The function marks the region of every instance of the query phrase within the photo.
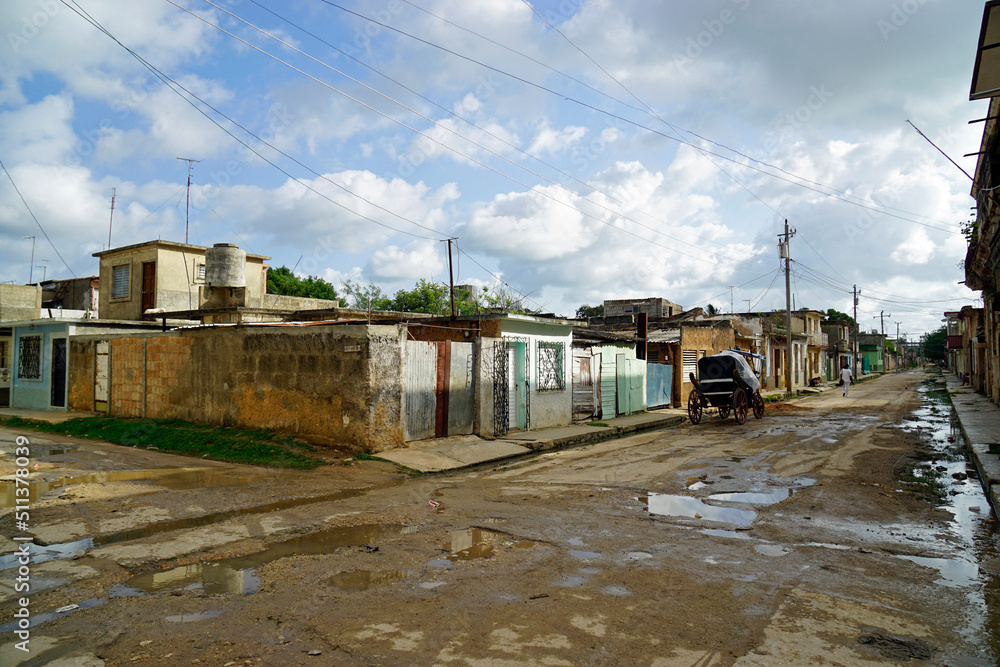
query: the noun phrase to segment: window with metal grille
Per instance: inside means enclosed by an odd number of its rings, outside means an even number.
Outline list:
[[[205,281],[206,273],[206,268],[205,264],[201,264],[197,266],[197,281]]]
[[[130,269],[130,265],[114,266],[112,272],[112,298],[129,297]]]
[[[564,343],[540,342],[537,349],[538,370],[537,374],[536,387],[538,391],[565,389],[564,348]]]
[[[682,359],[683,365],[682,370],[683,382],[691,383],[689,377],[692,372],[697,379],[698,374],[697,367],[698,352],[695,350],[682,350]]]
[[[41,335],[35,335],[33,336],[25,336],[20,338],[18,354],[18,378],[29,380],[41,380]]]

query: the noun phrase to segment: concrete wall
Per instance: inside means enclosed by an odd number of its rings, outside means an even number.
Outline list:
[[[530,351],[528,360],[531,392],[530,401],[530,429],[544,428],[572,423],[572,374],[571,370],[572,352],[572,326],[504,319],[500,322],[504,337],[522,337],[528,339]],[[537,390],[538,367],[538,351],[540,342],[550,342],[564,345],[563,356],[563,368],[564,388],[560,390],[547,390],[541,391]]]
[[[288,310],[292,311],[309,310],[322,310],[339,308],[340,304],[339,301],[290,296],[271,294],[261,294],[259,301],[260,305],[252,307],[258,307],[279,310]]]
[[[735,347],[735,332],[731,325],[727,326],[692,326],[681,324],[681,350],[695,350],[699,352],[704,351],[704,356],[711,356],[716,353]],[[675,364],[680,370],[680,378],[675,373],[675,378],[680,380],[680,397],[681,405],[686,406],[688,398],[693,387],[688,377],[683,375],[682,362]]]
[[[110,413],[118,416],[167,418],[247,428],[267,428],[295,434],[313,442],[375,452],[403,445],[402,376],[403,327],[354,325],[340,326],[221,328],[111,338]],[[91,386],[71,388],[75,408],[92,409],[93,361],[80,351],[71,374],[74,382]],[[89,355],[100,337],[78,338]]]
[[[0,321],[10,322],[15,321],[35,319],[39,318],[42,299],[42,288],[36,285],[26,285],[0,284]]]

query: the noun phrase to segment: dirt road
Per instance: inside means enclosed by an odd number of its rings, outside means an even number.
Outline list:
[[[797,665],[996,665],[1000,654],[1000,555],[989,507],[957,447],[948,408],[923,373],[906,373],[856,385],[847,400],[836,391],[769,408],[763,419],[743,425],[710,415],[698,426],[691,425],[449,475],[409,478],[390,464],[366,461],[309,472],[279,473],[91,443],[48,442],[29,433],[41,474],[82,478],[32,499],[32,531],[46,545],[31,565],[31,654],[19,652],[10,622],[2,628],[0,664],[148,665],[575,665],[642,664],[662,666]],[[3,538],[2,623],[18,610],[12,541]],[[10,509],[0,519],[3,536],[17,535]],[[0,443],[10,451],[16,434],[0,432]]]

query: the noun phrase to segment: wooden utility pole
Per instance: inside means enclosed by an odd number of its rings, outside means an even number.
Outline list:
[[[785,238],[779,244],[779,256],[785,259],[786,314],[786,345],[785,374],[786,393],[792,393],[792,373],[793,351],[790,280],[790,238],[795,235],[795,230],[790,230],[787,219],[784,224],[784,233],[778,236]]]

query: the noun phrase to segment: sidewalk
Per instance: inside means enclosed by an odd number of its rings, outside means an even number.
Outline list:
[[[61,423],[73,418],[94,416],[94,413],[59,411],[48,411],[5,407],[0,409],[0,418],[18,417],[32,421],[39,421],[51,423]]]
[[[535,452],[609,440],[640,432],[661,429],[680,424],[686,420],[686,410],[670,408],[594,422],[607,426],[581,424],[520,432],[512,432],[501,438],[489,440],[472,435],[457,436],[412,442],[404,448],[378,453],[379,457],[425,473],[448,471],[489,462],[531,454]]]
[[[958,416],[962,431],[968,443],[985,492],[996,514],[1000,509],[1000,455],[990,452],[990,445],[1000,445],[1000,408],[967,385],[962,385],[959,378],[946,374],[947,388]]]

